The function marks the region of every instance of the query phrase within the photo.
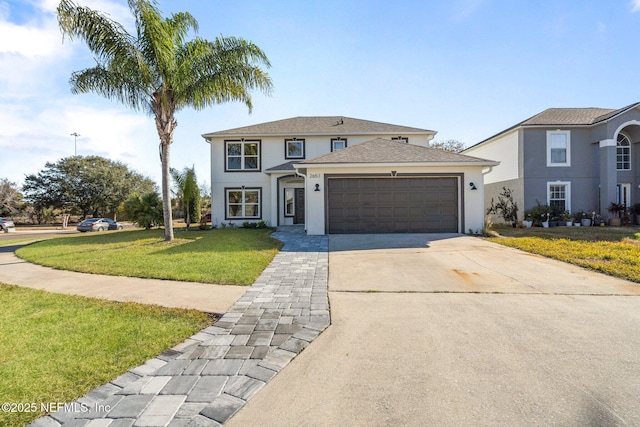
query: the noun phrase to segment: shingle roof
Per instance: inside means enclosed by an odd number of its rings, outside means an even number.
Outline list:
[[[300,165],[322,164],[373,163],[443,163],[458,164],[465,163],[496,164],[496,162],[469,156],[449,152],[439,149],[429,148],[391,140],[378,138],[311,159],[296,163]]]
[[[600,117],[611,113],[617,110],[599,108],[550,108],[520,123],[521,126],[534,125],[588,125],[592,124]]]
[[[396,125],[352,118],[341,116],[312,116],[310,117],[297,117],[225,130],[204,134],[205,138],[228,136],[271,135],[278,135],[289,136],[309,134],[336,135],[361,134],[396,134],[400,135],[409,134],[433,134],[437,132],[430,130]]]
[[[640,106],[640,101],[616,110],[612,109],[600,108],[550,108],[498,133],[471,146],[466,148],[465,151],[489,141],[499,136],[507,133],[521,127],[530,126],[589,126],[604,122],[618,115],[636,107]]]
[[[300,160],[294,160],[296,161],[291,161],[266,169],[266,171],[294,171],[295,169],[293,165],[300,162]]]

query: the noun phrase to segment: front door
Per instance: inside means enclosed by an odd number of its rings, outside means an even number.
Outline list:
[[[295,207],[294,220],[294,224],[305,224],[305,197],[304,188],[295,188]]]
[[[631,183],[621,183],[617,185],[617,204],[624,204],[629,209],[631,201],[630,199],[631,187]]]

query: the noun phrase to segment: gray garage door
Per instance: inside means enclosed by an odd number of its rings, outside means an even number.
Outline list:
[[[328,180],[328,232],[332,234],[341,233],[395,233],[418,232],[458,232],[458,190],[457,179],[449,177],[431,178],[409,178],[392,177],[388,178],[334,178]]]

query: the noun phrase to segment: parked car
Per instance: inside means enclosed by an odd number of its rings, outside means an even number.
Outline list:
[[[0,217],[0,231],[4,231],[7,229],[11,228],[15,228],[15,224],[14,223],[11,219],[3,217]]]
[[[111,219],[105,218],[90,218],[84,220],[77,226],[77,230],[81,232],[94,231],[117,230],[123,230],[123,225]]]

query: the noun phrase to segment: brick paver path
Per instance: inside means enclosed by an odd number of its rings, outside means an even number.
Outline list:
[[[232,307],[214,325],[199,332],[177,346],[82,397],[65,411],[59,411],[39,419],[30,425],[36,427],[82,427],[177,426],[215,426],[223,424],[330,324],[327,284],[328,280],[328,240],[326,236],[308,236],[298,227],[283,227],[271,236],[283,241],[285,245],[258,279]]]

